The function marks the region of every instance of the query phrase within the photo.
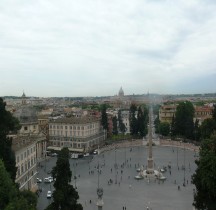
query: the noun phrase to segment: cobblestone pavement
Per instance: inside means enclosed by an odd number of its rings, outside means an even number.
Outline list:
[[[108,151],[102,152],[100,155],[94,156],[92,160],[88,159],[80,159],[76,160],[70,159],[72,174],[77,176],[77,180],[72,179],[72,184],[77,187],[80,197],[79,202],[83,204],[84,210],[93,210],[97,209],[96,203],[97,201],[97,196],[96,192],[98,184],[98,172],[97,167],[99,162],[100,169],[99,184],[104,190],[103,198],[104,202],[103,210],[121,210],[125,205],[127,210],[140,210],[147,209],[147,206],[154,210],[192,210],[193,194],[194,187],[191,183],[191,175],[194,173],[196,166],[194,162],[195,158],[195,152],[192,150],[184,150],[184,148],[177,148],[172,146],[168,147],[157,146],[153,147],[153,155],[155,166],[155,168],[171,165],[171,169],[164,173],[167,178],[168,179],[164,182],[141,180],[135,180],[133,176],[137,175],[136,168],[142,165],[146,168],[148,154],[147,147],[138,144],[133,148],[129,141],[127,147],[119,148],[126,145],[119,145],[115,151],[116,146],[110,146]],[[39,197],[38,210],[44,209],[50,201],[46,197],[47,190],[53,190],[52,185],[43,183],[40,186],[43,190]],[[43,178],[48,176],[45,171],[49,171],[56,162],[56,158],[52,158],[45,164],[45,162],[42,163],[43,167],[39,169],[38,177]],[[115,171],[115,161],[118,167]],[[185,171],[182,169],[184,164],[185,162]],[[183,185],[185,176],[185,188]],[[109,184],[111,178],[113,184]],[[180,190],[177,189],[179,185]]]

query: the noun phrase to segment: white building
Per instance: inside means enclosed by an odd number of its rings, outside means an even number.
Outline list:
[[[100,122],[100,119],[95,117],[89,116],[79,118],[75,117],[67,118],[62,118],[54,120],[50,122],[49,123],[49,145],[48,149],[60,150],[64,147],[68,147],[70,151],[77,152],[85,152],[97,147],[99,144],[103,144],[105,139],[106,139],[106,133],[103,129]]]

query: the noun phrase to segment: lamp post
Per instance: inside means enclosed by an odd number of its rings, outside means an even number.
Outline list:
[[[185,186],[185,169],[186,171],[185,164],[185,141],[184,143],[184,181],[183,185]]]
[[[115,171],[115,184],[117,184],[117,169],[116,156],[116,146],[115,149],[115,167],[114,165]]]
[[[74,173],[75,173],[74,177],[75,185],[75,189],[77,189],[76,182],[77,177],[76,176],[76,159],[75,161],[74,165],[75,163],[74,168]]]
[[[99,177],[100,175],[99,159],[99,153],[98,156],[98,167],[97,165],[98,171],[98,186],[97,190],[98,200],[96,205],[98,206],[98,210],[102,210],[102,208],[104,204],[102,196],[103,196],[103,188],[100,187]]]

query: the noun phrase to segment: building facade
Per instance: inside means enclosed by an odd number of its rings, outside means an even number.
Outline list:
[[[172,118],[175,117],[175,116],[177,105],[164,105],[160,107],[159,112],[159,120],[162,122],[166,122],[170,123],[172,122]],[[194,106],[194,112],[195,110],[194,117],[194,123],[196,119],[197,120],[199,121],[199,124],[203,124],[201,123],[206,119],[212,118],[212,115],[213,107],[205,106]]]
[[[24,138],[20,137],[16,137],[13,141],[12,147],[15,153],[17,171],[16,178],[15,182],[18,183],[20,191],[25,189],[27,190],[36,191],[37,189],[37,183],[36,179],[37,171],[37,166],[36,147],[36,142],[29,139]]]
[[[100,122],[100,119],[90,116],[87,116],[79,118],[74,117],[68,118],[60,118],[49,122],[49,145],[48,149],[60,150],[64,147],[68,147],[70,151],[75,152],[86,152],[90,151],[95,148],[99,145],[103,144],[106,138],[106,133],[103,129]]]

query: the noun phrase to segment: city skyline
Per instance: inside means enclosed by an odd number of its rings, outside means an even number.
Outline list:
[[[216,49],[216,42],[214,38],[216,34],[216,2],[212,0],[205,1],[197,0],[178,0],[174,2],[170,1],[148,0],[143,1],[139,0],[132,1],[126,0],[112,1],[68,1],[60,2],[55,0],[51,1],[31,1],[4,1],[0,3],[0,48],[0,70],[1,76],[0,95],[4,96],[11,95],[20,96],[24,90],[27,96],[51,97],[56,96],[61,97],[110,96],[118,94],[118,90],[122,86],[126,95],[151,93],[166,94],[177,94],[216,93],[216,61],[215,57]]]

